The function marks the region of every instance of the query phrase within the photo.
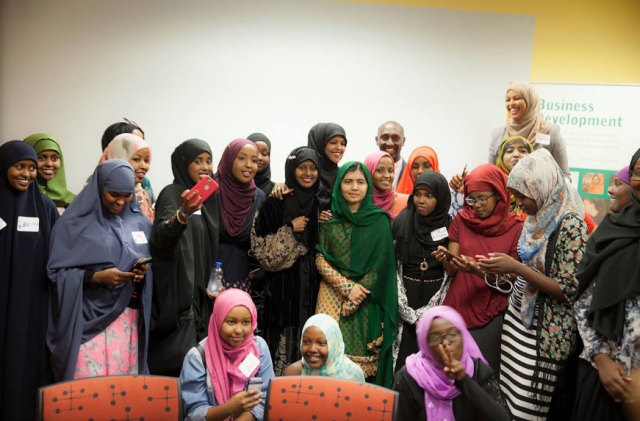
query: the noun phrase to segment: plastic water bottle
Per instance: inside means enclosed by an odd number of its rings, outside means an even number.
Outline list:
[[[220,292],[222,285],[222,280],[224,275],[222,268],[222,262],[216,262],[214,267],[211,272],[207,288],[207,292],[211,295],[216,295]]]

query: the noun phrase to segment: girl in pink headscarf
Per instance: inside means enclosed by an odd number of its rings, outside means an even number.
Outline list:
[[[117,135],[108,145],[101,157],[99,163],[112,159],[122,159],[128,161],[133,168],[135,173],[135,180],[136,184],[135,189],[136,197],[141,210],[150,220],[153,223],[155,215],[155,211],[153,207],[153,202],[142,185],[151,163],[151,149],[148,143],[140,137],[134,134],[128,133]]]
[[[257,325],[256,308],[250,296],[245,292],[238,289],[228,289],[218,295],[210,321],[208,336],[189,351],[185,358],[180,378],[185,409],[186,420],[201,421],[243,421],[264,420],[264,402],[269,381],[274,375],[271,357],[267,344],[261,337],[253,335]],[[262,377],[262,391],[244,391],[245,383],[252,377]]]
[[[364,163],[371,172],[374,189],[374,205],[379,208],[389,213],[392,220],[407,206],[408,194],[394,192],[393,185],[395,166],[393,158],[387,152],[381,151],[376,151],[366,157]]]
[[[509,420],[509,415],[504,405],[496,378],[484,359],[477,345],[468,331],[462,318],[454,309],[446,306],[435,306],[426,311],[418,321],[417,334],[420,351],[409,356],[404,367],[396,373],[393,389],[400,392],[397,421],[411,421],[422,420],[435,421],[488,420]]]

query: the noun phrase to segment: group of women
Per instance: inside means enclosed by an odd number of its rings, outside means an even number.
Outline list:
[[[598,419],[598,414],[613,414],[620,420],[638,397],[638,365],[640,288],[632,274],[639,263],[640,152],[618,173],[611,188],[612,212],[589,238],[583,205],[567,178],[566,154],[559,130],[540,116],[538,95],[526,84],[511,84],[505,97],[511,123],[494,134],[490,163],[456,175],[449,181],[440,173],[437,152],[424,145],[413,151],[394,190],[394,157],[381,150],[359,162],[340,163],[348,143],[344,129],[335,123],[319,123],[310,130],[307,146],[296,147],[284,160],[285,180],[282,184],[270,179],[270,140],[260,132],[231,142],[225,147],[214,174],[212,149],[204,140],[190,139],[180,144],[170,157],[174,181],[156,197],[146,176],[151,163],[151,148],[138,124],[128,121],[110,126],[103,137],[104,151],[93,174],[77,197],[67,190],[61,147],[51,135],[39,134],[0,145],[2,278],[2,318],[6,333],[0,348],[3,365],[0,386],[2,419],[20,419],[36,406],[17,408],[8,402],[35,402],[35,388],[52,382],[99,375],[150,373],[181,377],[187,418],[192,420],[263,419],[264,397],[259,391],[245,391],[244,384],[251,377],[262,377],[262,393],[273,375],[328,375],[392,387],[400,392],[401,419],[565,419],[574,400],[573,419]],[[217,261],[224,269],[223,292],[213,297],[205,289]],[[191,189],[205,176],[212,176],[219,187],[205,202]]]

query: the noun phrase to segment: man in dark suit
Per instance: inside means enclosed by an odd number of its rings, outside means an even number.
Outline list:
[[[404,171],[407,162],[401,157],[401,151],[405,142],[404,129],[399,123],[392,121],[387,121],[380,126],[376,138],[376,142],[380,150],[388,153],[393,157],[395,164],[395,172],[393,185],[394,189],[397,187],[398,182]]]

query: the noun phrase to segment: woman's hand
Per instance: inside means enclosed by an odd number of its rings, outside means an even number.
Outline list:
[[[467,173],[466,168],[462,175],[458,173],[454,176],[451,179],[449,183],[450,188],[455,191],[460,191],[462,190],[464,178],[466,177]]]
[[[230,398],[226,403],[228,407],[232,412],[232,414],[237,414],[243,412],[249,411],[259,404],[261,403],[262,394],[260,390],[255,389],[250,391],[243,391],[239,392]]]
[[[332,220],[332,215],[330,211],[328,210],[324,210],[320,213],[319,218],[319,222],[322,223],[327,221]]]
[[[449,263],[447,254],[444,253],[447,249],[442,246],[439,246],[436,250],[431,253],[436,259],[437,260],[442,263]]]
[[[488,274],[517,274],[522,265],[522,264],[510,256],[504,253],[489,253],[489,258],[482,258],[478,260],[478,268]]]
[[[624,402],[630,400],[632,397],[631,389],[628,385],[632,380],[621,366],[613,360],[606,354],[599,354],[594,357],[600,379],[603,386],[609,395],[613,398],[615,402]]]
[[[138,262],[145,259],[143,258],[139,258],[134,265],[132,271],[135,275],[133,281],[135,282],[139,282],[143,280],[147,270],[148,270],[148,264],[140,265],[136,266],[137,262]]]
[[[358,307],[367,297],[367,295],[371,292],[359,284],[355,284],[349,293],[348,300],[352,302]]]
[[[356,311],[359,307],[352,302],[350,301],[344,301],[342,305],[341,315],[345,317],[349,316],[356,312]]]
[[[444,371],[448,377],[456,381],[460,381],[467,375],[463,364],[459,361],[455,359],[450,348],[450,344],[445,345],[441,344],[437,346],[437,351],[444,365]]]
[[[116,268],[117,267],[113,267],[101,271],[95,272],[92,278],[91,282],[93,285],[112,286],[117,286],[122,284],[135,277],[137,275],[133,272],[123,272]]]
[[[304,231],[309,220],[310,219],[304,216],[299,216],[291,221],[291,222],[293,226],[293,231],[296,232],[302,232]]]
[[[457,268],[457,269],[467,273],[475,274],[477,275],[481,273],[480,268],[479,270],[478,264],[474,259],[468,256],[461,255],[460,257],[454,256],[451,260],[451,264]]]
[[[198,197],[196,201],[191,205],[191,200],[198,194],[195,191],[188,195],[189,190],[185,190],[181,195],[181,206],[182,212],[188,216],[190,216],[195,212],[201,209],[202,205],[202,197]]]
[[[274,197],[280,200],[282,200],[284,195],[289,194],[293,192],[293,189],[288,188],[284,183],[277,183],[273,188],[270,194],[270,197]]]

